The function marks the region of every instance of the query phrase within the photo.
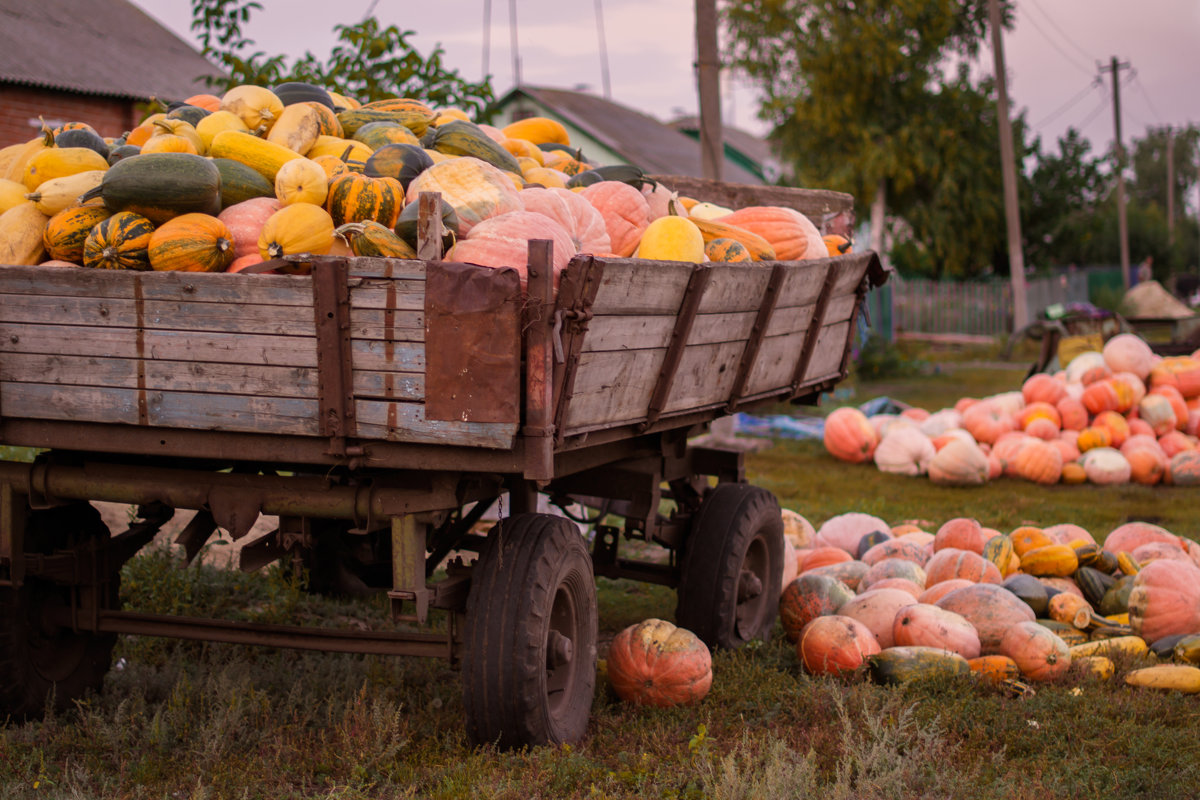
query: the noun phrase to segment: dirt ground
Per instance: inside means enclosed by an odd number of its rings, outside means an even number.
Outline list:
[[[237,567],[241,547],[278,526],[278,517],[262,515],[248,534],[233,543],[227,531],[219,530],[209,540],[209,546],[203,549],[199,559],[206,564],[225,567]],[[136,507],[118,503],[92,502],[99,511],[104,521],[115,536],[127,528],[133,518]],[[174,543],[176,537],[197,512],[190,510],[179,509],[175,515],[158,533],[153,544],[157,546],[178,547]]]

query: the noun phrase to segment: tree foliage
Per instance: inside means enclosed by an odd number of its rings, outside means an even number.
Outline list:
[[[970,274],[992,267],[997,230],[1003,243],[1002,206],[999,167],[987,158],[996,152],[996,125],[988,85],[973,85],[966,71],[948,68],[948,60],[974,57],[987,30],[986,0],[728,0],[724,11],[736,68],[748,75],[763,93],[762,117],[774,125],[772,136],[785,158],[794,163],[800,182],[850,192],[865,206],[873,201],[881,182],[885,182],[889,210],[905,220],[935,273]]]
[[[353,25],[335,25],[338,43],[324,59],[309,52],[291,62],[284,54],[270,55],[254,48],[255,42],[244,35],[243,26],[262,5],[254,0],[192,0],[192,28],[201,43],[203,54],[227,73],[225,78],[209,78],[209,85],[222,91],[239,84],[270,86],[289,81],[312,83],[365,102],[390,97],[415,97],[437,107],[459,107],[481,121],[495,99],[489,78],[477,83],[466,80],[444,64],[444,51],[438,44],[427,58],[418,52],[409,41],[414,32],[391,25],[383,28],[375,17],[368,17]]]

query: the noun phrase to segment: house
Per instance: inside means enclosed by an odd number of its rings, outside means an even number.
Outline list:
[[[700,145],[698,139],[640,112],[589,93],[532,86],[519,86],[511,90],[498,101],[493,124],[500,127],[522,118],[541,116],[557,120],[566,127],[573,147],[579,148],[588,160],[603,164],[633,164],[649,174],[703,177]],[[722,181],[753,185],[765,183],[763,170],[740,152],[727,145]]]
[[[52,126],[72,121],[88,122],[103,136],[117,136],[135,126],[145,114],[142,105],[157,97],[167,102],[210,91],[202,77],[222,74],[195,49],[134,5],[121,0],[0,0],[0,147],[29,140],[40,130],[39,116]]]
[[[781,180],[786,174],[781,160],[768,141],[741,129],[726,125],[722,127],[723,146],[727,160],[758,176],[761,182],[769,183],[788,182]],[[700,123],[698,117],[691,116],[678,118],[670,123],[671,127],[698,141],[700,136]]]

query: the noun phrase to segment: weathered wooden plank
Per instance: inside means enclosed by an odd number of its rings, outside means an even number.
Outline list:
[[[674,324],[674,316],[637,316],[620,315],[595,318],[589,322],[589,329],[583,345],[583,352],[595,352],[613,350],[649,349],[667,346]],[[696,317],[689,339],[688,344],[727,341],[747,338],[754,319],[754,312],[747,311],[721,314],[703,314]]]
[[[316,435],[318,405],[316,400],[177,392],[146,392],[147,425],[236,432],[273,433],[299,435]],[[0,382],[0,404],[8,417],[106,423],[139,424],[137,389],[67,387],[42,384]]]
[[[62,325],[93,325],[114,328],[136,328],[139,324],[146,329],[225,332],[244,334],[313,335],[312,309],[300,306],[280,306],[244,303],[231,304],[193,302],[145,301],[139,317],[136,301],[130,299],[0,295],[0,322],[40,323]]]
[[[140,272],[65,268],[54,269],[0,265],[0,292],[14,294],[83,297],[134,298],[134,282],[140,282],[144,300],[178,300],[182,298],[195,302],[238,303],[311,306],[311,280],[304,276],[276,275],[251,275],[216,273]]]
[[[368,341],[356,340],[352,342],[353,362],[354,369],[367,371],[424,373],[426,367],[425,346],[424,342],[392,342],[372,340]]]
[[[424,418],[424,404],[359,400],[356,404],[357,429],[360,438],[377,439],[400,442],[439,444],[496,449],[511,449],[515,440],[518,423],[484,423],[449,421],[432,421]]]
[[[815,304],[831,262],[825,261],[807,261],[787,265],[784,282],[780,291],[779,307],[793,307]]]
[[[425,394],[425,377],[422,373],[402,372],[390,372],[355,370],[353,374],[353,392],[356,398],[365,398],[412,401],[423,401]]]
[[[851,330],[850,320],[823,327],[818,337],[813,356],[804,375],[804,381],[808,382],[818,377],[839,371],[842,358]]]
[[[616,351],[582,354],[574,393],[565,419],[568,436],[573,429],[590,426],[596,423],[638,421],[645,417],[653,387],[666,352],[666,348],[650,350]]]
[[[799,307],[777,308],[767,327],[766,337],[776,337],[805,331],[811,323],[812,318],[815,307],[815,303]]]
[[[424,280],[426,275],[425,262],[418,260],[408,260],[361,257],[348,259],[350,277],[378,278],[408,280]]]
[[[628,314],[639,315],[676,314],[695,265],[679,262],[655,262],[619,260],[605,261],[604,275],[591,310],[595,315]]]
[[[142,347],[139,352],[137,333],[131,329],[113,329],[91,326],[38,325],[14,323],[0,325],[0,353],[10,352],[56,354],[65,353],[89,356],[106,356],[184,361],[221,362],[298,367],[316,367],[315,339],[311,337],[287,336],[268,336],[199,332],[165,331],[145,331],[142,337]]]
[[[369,308],[376,309],[388,309],[411,311],[423,311],[425,294],[424,289],[425,281],[392,281],[364,279],[361,285],[351,287],[350,296],[351,307],[355,309]]]
[[[759,265],[724,264],[711,266],[709,282],[699,308],[701,314],[754,311],[758,308],[770,277],[770,269]]]
[[[671,393],[665,407],[666,412],[676,412],[728,401],[737,374],[737,363],[744,349],[744,340],[690,346],[686,349],[677,371]]]
[[[145,361],[139,379],[139,362],[135,359],[87,356],[8,353],[0,361],[0,380],[82,387],[138,388],[140,379],[147,390],[202,392],[288,397],[315,397],[317,377],[315,369],[307,368],[261,366],[213,362]]]
[[[351,335],[357,339],[377,339],[387,341],[424,341],[425,329],[424,313],[416,311],[389,311],[385,309],[370,309],[352,308],[350,313]]]
[[[765,338],[748,379],[745,394],[749,396],[790,385],[793,375],[797,358],[804,341],[807,329],[807,325],[785,334]],[[807,312],[810,319],[812,306]]]

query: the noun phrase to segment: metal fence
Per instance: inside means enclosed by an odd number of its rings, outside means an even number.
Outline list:
[[[1011,285],[1005,280],[966,282],[937,281],[922,279],[901,279],[896,275],[885,288],[890,290],[892,330],[897,333],[956,334],[995,336],[1010,333],[1012,329]],[[1086,271],[1079,270],[1058,275],[1027,280],[1026,292],[1028,312],[1031,320],[1039,318],[1049,305],[1088,301],[1088,276]]]

